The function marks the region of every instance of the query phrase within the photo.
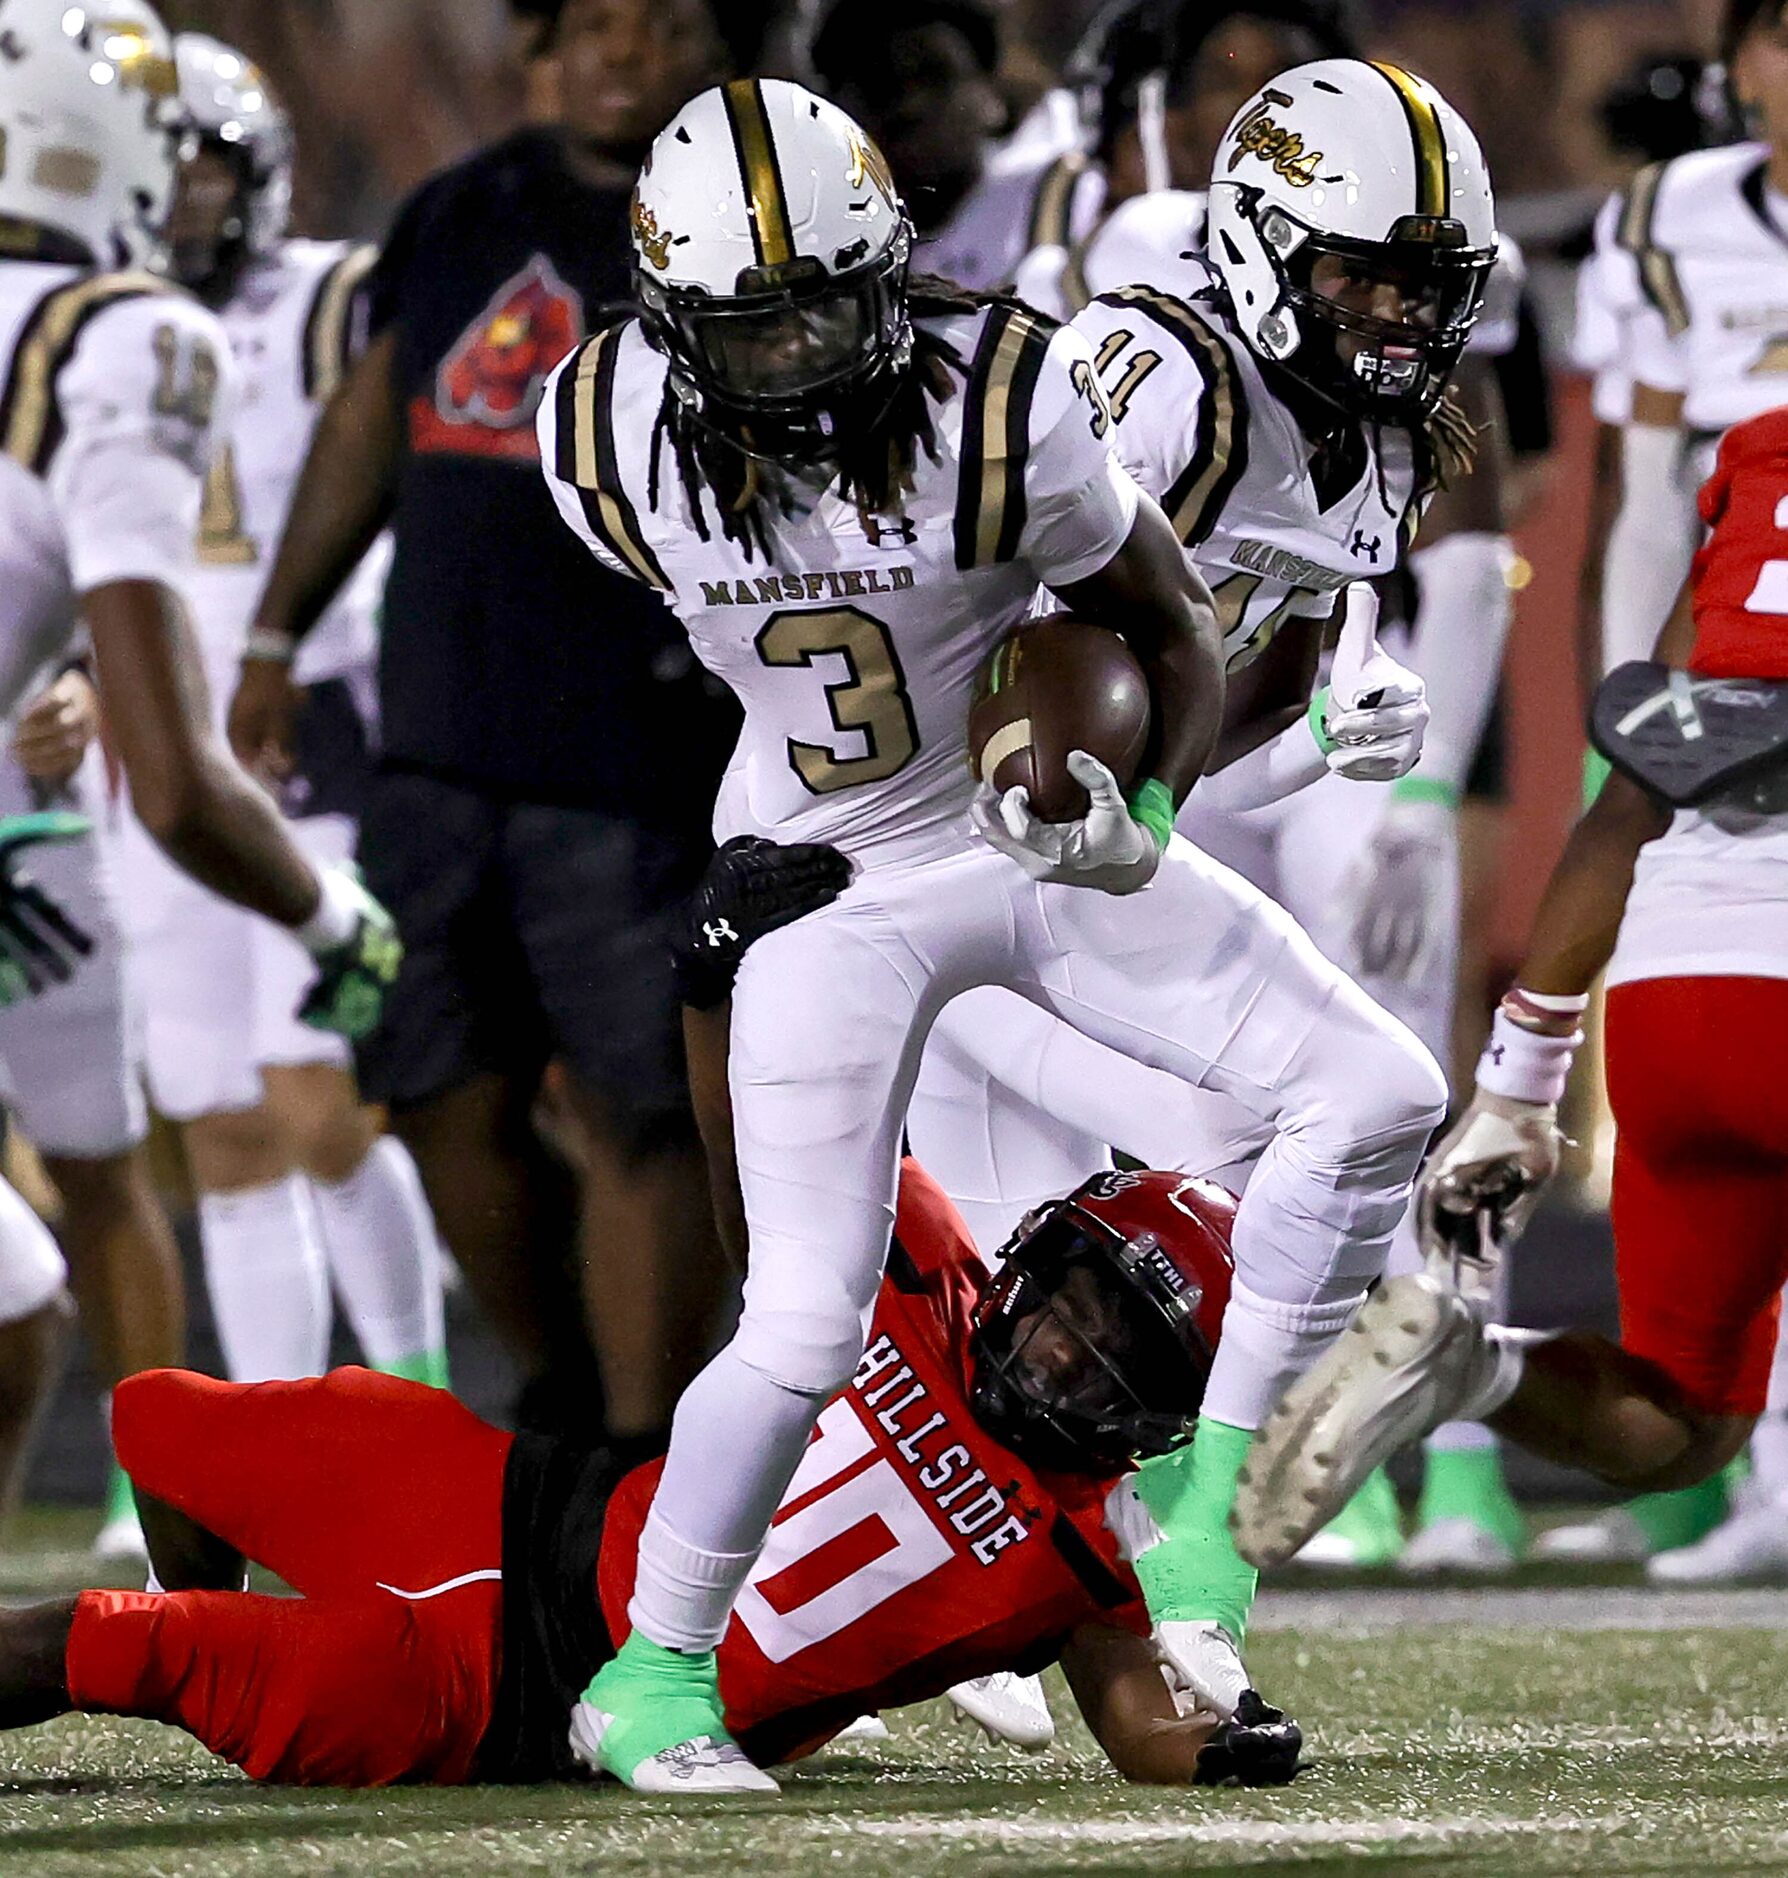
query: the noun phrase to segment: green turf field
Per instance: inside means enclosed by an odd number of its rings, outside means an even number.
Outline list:
[[[1668,1594],[1583,1585],[1571,1589],[1269,1592],[1250,1659],[1268,1693],[1291,1702],[1308,1729],[1310,1768],[1288,1793],[1160,1793],[1125,1787],[1105,1771],[1077,1723],[1041,1758],[990,1749],[932,1708],[891,1718],[895,1739],[872,1750],[833,1750],[793,1773],[780,1803],[653,1805],[610,1789],[298,1794],[253,1788],[179,1735],[150,1726],[74,1719],[0,1741],[0,1878],[254,1874],[256,1878],[533,1873],[741,1873],[770,1878],[834,1874],[1157,1872],[1217,1870],[1545,1875],[1788,1871],[1788,1593]],[[61,1522],[34,1527],[32,1551],[11,1556],[0,1582],[9,1598],[65,1583],[77,1557]],[[1071,1711],[1057,1684],[1058,1719]]]

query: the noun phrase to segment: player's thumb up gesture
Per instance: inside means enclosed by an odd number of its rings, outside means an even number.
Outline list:
[[[1328,693],[1321,715],[1328,769],[1355,781],[1391,781],[1409,772],[1419,758],[1429,714],[1423,679],[1385,652],[1376,638],[1378,599],[1370,585],[1357,581],[1346,588],[1344,621],[1333,658]]]

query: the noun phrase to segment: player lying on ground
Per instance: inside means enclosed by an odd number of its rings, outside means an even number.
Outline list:
[[[1281,1784],[1294,1775],[1300,1731],[1249,1691],[1232,1723],[1178,1701],[1153,1650],[1131,1556],[1159,1536],[1130,1484],[1129,1458],[1181,1440],[1202,1393],[1230,1285],[1233,1202],[1221,1190],[1176,1174],[1108,1173],[1031,1221],[992,1282],[947,1199],[913,1162],[903,1166],[893,1252],[855,1378],[824,1410],[717,1653],[727,1730],[762,1764],[798,1759],[863,1713],[926,1699],[971,1676],[1060,1660],[1091,1729],[1119,1771],[1137,1782]],[[0,1725],[21,1726],[72,1710],[139,1716],[178,1725],[258,1779],[321,1785],[545,1780],[573,1773],[592,1746],[567,1734],[575,1698],[625,1634],[641,1528],[662,1463],[624,1472],[605,1455],[487,1426],[446,1393],[356,1368],[302,1381],[235,1386],[173,1369],[129,1378],[114,1395],[113,1438],[140,1495],[162,1593],[100,1591],[0,1614]],[[275,1570],[303,1595],[296,1600],[242,1592],[244,1556]],[[692,1769],[669,1760],[659,1790],[686,1790]]]
[[[1612,1196],[1622,1341],[1580,1331],[1547,1338],[1482,1323],[1455,1290],[1426,1273],[1385,1284],[1340,1343],[1293,1388],[1255,1442],[1236,1501],[1235,1526],[1242,1552],[1264,1566],[1287,1558],[1386,1453],[1449,1415],[1481,1416],[1521,1445],[1633,1491],[1682,1487],[1709,1476],[1739,1452],[1763,1408],[1788,1260],[1788,1109],[1775,1068],[1788,1042],[1788,627],[1779,583],[1788,469],[1788,409],[1732,428],[1700,503],[1711,532],[1650,664],[1620,666],[1597,699],[1596,738],[1618,769],[1573,834],[1544,897],[1525,965],[1498,1012],[1471,1106],[1428,1165],[1420,1196],[1429,1244],[1505,1240],[1525,1223],[1559,1160],[1556,1115],[1593,981],[1606,967],[1609,1100],[1619,1129]]]

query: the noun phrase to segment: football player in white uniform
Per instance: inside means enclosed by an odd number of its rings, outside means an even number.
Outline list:
[[[739,1331],[684,1395],[642,1548],[628,1643],[587,1692],[573,1723],[583,1753],[639,1788],[765,1788],[724,1735],[710,1652],[825,1398],[852,1373],[887,1246],[894,1171],[918,1056],[937,1010],[961,989],[999,982],[1183,1084],[1208,1086],[1272,1136],[1238,1217],[1229,1365],[1214,1378],[1191,1450],[1159,1480],[1157,1516],[1168,1537],[1138,1560],[1156,1612],[1173,1621],[1185,1586],[1239,1567],[1223,1524],[1250,1426],[1351,1315],[1401,1213],[1445,1084],[1421,1045],[1346,980],[1272,902],[1171,834],[1172,815],[1212,756],[1222,715],[1222,645],[1210,598],[1158,507],[1121,469],[1091,348],[1017,305],[906,278],[911,231],[881,155],[845,114],[795,85],[749,79],[698,97],[653,144],[633,213],[643,316],[595,336],[559,367],[540,410],[541,457],[564,520],[592,549],[668,595],[703,661],[738,692],[746,712],[729,831],[836,844],[859,870],[837,902],[765,938],[746,959],[732,1004],[730,1082],[751,1258]],[[1081,822],[1038,824],[1020,795],[975,797],[964,748],[968,700],[985,657],[1024,618],[1039,583],[1127,639],[1149,676],[1156,706],[1149,749],[1131,797],[1084,752],[1072,761],[1093,802]],[[1216,1689],[1190,1671],[1201,1698],[1233,1710],[1243,1677],[1232,1643]],[[1164,1622],[1161,1647],[1181,1659],[1204,1626]],[[1422,374],[1360,344],[1394,378]]]
[[[914,268],[974,288],[1004,287],[1031,249],[1077,240],[1095,211],[1098,181],[1079,150],[1027,136],[998,141],[1007,111],[996,82],[999,53],[997,12],[982,0],[908,0],[891,20],[850,0],[833,0],[816,27],[810,57],[824,88],[863,124],[885,155],[915,223]]]
[[[205,718],[202,677],[180,598],[216,418],[233,386],[221,333],[209,315],[140,263],[153,257],[171,189],[175,154],[171,45],[142,0],[121,0],[110,18],[40,0],[22,0],[7,11],[0,108],[7,158],[0,186],[7,249],[0,263],[0,499],[6,510],[4,603],[0,605],[0,711],[11,715],[38,675],[62,660],[84,624],[113,743],[144,819],[173,860],[212,887],[295,930],[322,967],[305,1003],[314,1021],[358,1031],[375,1021],[397,946],[387,918],[344,871],[315,869],[288,840],[264,796],[229,759]],[[104,1067],[117,1052],[110,1026],[67,1054],[57,1077],[72,1088],[95,1055]],[[114,1315],[142,1332],[141,1305],[113,1275]],[[105,1350],[105,1322],[93,1327],[114,1368],[132,1353]],[[161,1292],[141,1270],[139,1286]]]
[[[127,843],[129,910],[145,1010],[148,1083],[159,1111],[180,1124],[195,1187],[208,1289],[229,1374],[241,1382],[319,1373],[328,1363],[332,1280],[370,1368],[443,1383],[442,1283],[432,1224],[413,1162],[358,1099],[347,1045],[295,1017],[309,965],[291,935],[220,898],[170,865],[140,829]],[[332,393],[353,347],[356,286],[373,259],[372,249],[286,236],[293,156],[290,126],[263,76],[243,55],[202,34],[176,37],[180,108],[187,136],[167,241],[173,272],[222,322],[241,381],[233,424],[211,463],[186,590],[220,731],[248,627],[320,405]],[[301,672],[336,757],[313,775],[280,779],[294,840],[320,866],[344,862],[353,848],[354,764],[364,762],[364,732],[349,687],[370,692],[380,569],[368,564],[306,647]]]

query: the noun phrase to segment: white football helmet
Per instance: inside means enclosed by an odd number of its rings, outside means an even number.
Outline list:
[[[96,0],[91,8],[70,5],[67,0],[7,0],[0,22],[0,219],[46,232],[45,252],[63,249],[104,267],[155,263],[159,257],[159,233],[171,192],[176,152],[172,102],[176,85],[171,42],[157,15],[140,0]]]
[[[866,393],[908,362],[912,341],[905,294],[912,228],[882,156],[866,133],[838,107],[789,80],[743,79],[706,91],[686,105],[651,145],[631,205],[637,281],[648,334],[668,356],[678,397],[733,427],[749,424],[753,448],[792,458],[822,451]]]
[[[270,252],[285,234],[290,212],[295,144],[289,118],[274,96],[263,73],[246,56],[205,33],[181,33],[174,40],[180,110],[187,130],[203,145],[230,155],[238,164],[242,179],[237,211],[223,229],[223,246],[256,257]]]
[[[1495,255],[1494,203],[1486,165],[1471,129],[1427,82],[1381,61],[1332,59],[1308,63],[1276,77],[1236,115],[1218,147],[1210,192],[1208,258],[1225,285],[1243,336],[1252,349],[1352,413],[1394,423],[1417,423],[1434,409],[1470,332]]]

